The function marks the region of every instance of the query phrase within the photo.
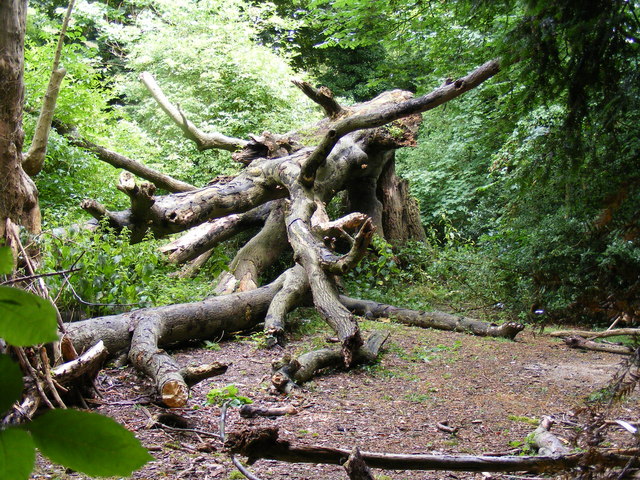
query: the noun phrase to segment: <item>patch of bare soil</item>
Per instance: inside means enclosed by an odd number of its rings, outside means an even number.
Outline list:
[[[318,445],[395,453],[457,453],[518,452],[542,415],[553,415],[561,421],[551,430],[570,444],[576,433],[572,415],[584,404],[585,397],[606,386],[622,361],[622,357],[611,354],[571,350],[558,340],[523,331],[515,342],[407,327],[389,323],[364,322],[364,329],[384,328],[392,332],[378,364],[346,372],[330,371],[286,397],[270,391],[271,362],[284,354],[283,350],[267,350],[259,347],[259,334],[222,342],[218,351],[196,348],[176,352],[176,358],[183,365],[220,361],[232,364],[226,374],[203,382],[193,389],[189,408],[173,411],[188,419],[195,429],[218,433],[220,407],[204,405],[209,389],[234,384],[257,405],[268,406],[294,405],[300,413],[284,417],[244,419],[235,408],[228,414],[227,431],[249,426],[278,426],[281,437],[297,444]],[[99,383],[103,397],[95,410],[118,420],[134,432],[157,460],[133,475],[137,479],[228,479],[243,478],[234,468],[218,439],[203,434],[178,432],[151,426],[150,418],[167,410],[147,401],[153,390],[130,367],[122,369],[106,369],[100,374]],[[261,460],[249,468],[263,480],[298,479],[347,479],[343,467],[308,464],[291,464]],[[375,470],[376,479],[524,478],[457,472],[391,471]],[[285,350],[294,354],[318,348],[329,334],[326,329],[291,342]],[[40,460],[34,479],[74,479],[87,478]],[[637,392],[616,409],[616,418],[638,421],[638,397]],[[621,431],[612,436],[611,447],[630,441],[629,433]],[[440,421],[458,429],[455,434],[443,432],[436,427]]]

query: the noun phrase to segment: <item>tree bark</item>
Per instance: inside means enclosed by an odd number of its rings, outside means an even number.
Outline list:
[[[65,68],[59,68],[60,59],[66,33],[71,14],[74,7],[75,0],[70,0],[61,28],[54,57],[51,74],[31,145],[23,160],[23,168],[30,176],[34,176],[41,172],[44,165],[49,135],[52,126],[53,116],[59,93],[61,84],[66,73]]]
[[[320,371],[329,367],[343,367],[343,351],[335,349],[319,349],[304,354],[293,360],[285,359],[272,377],[272,384],[279,392],[290,393],[294,388],[311,379]],[[380,349],[389,337],[389,332],[376,331],[369,337],[365,343],[354,352],[352,365],[374,362],[377,358]]]
[[[564,339],[564,341],[569,347],[611,353],[626,355],[631,355],[635,352],[634,348],[628,346],[609,343],[601,343],[588,340],[580,336],[574,335]]]
[[[480,472],[527,472],[536,473],[569,471],[586,461],[604,466],[640,466],[640,459],[624,455],[618,455],[594,450],[588,452],[551,457],[547,456],[487,456],[408,454],[391,454],[372,452],[361,452],[362,459],[369,467],[396,470],[438,470]],[[295,446],[284,440],[279,440],[277,427],[251,430],[247,429],[228,433],[225,447],[230,453],[242,455],[248,458],[249,465],[260,459],[268,459],[294,463],[308,463],[342,465],[351,454],[350,450],[321,446]]]
[[[418,327],[469,333],[480,336],[502,337],[514,339],[517,334],[524,329],[524,325],[511,322],[500,325],[488,323],[465,317],[460,317],[446,313],[437,311],[428,312],[411,310],[392,306],[371,301],[355,299],[340,295],[340,301],[350,310],[359,315],[369,318],[392,318],[401,323]]]
[[[22,124],[24,89],[23,73],[24,67],[24,41],[26,22],[27,4],[26,0],[7,0],[0,3],[0,176],[3,182],[3,187],[0,191],[0,239],[6,239],[7,222],[23,226],[32,233],[39,233],[41,226],[41,220],[36,186],[22,168],[22,152],[24,136]]]
[[[409,241],[426,241],[426,235],[420,219],[420,210],[417,200],[410,195],[408,181],[397,177],[395,170],[395,154],[386,163],[377,181],[377,195],[382,205],[382,226],[384,233],[384,238],[391,244],[395,246],[403,245]]]

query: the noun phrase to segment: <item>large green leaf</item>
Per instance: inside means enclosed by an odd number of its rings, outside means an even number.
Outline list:
[[[5,339],[9,343],[16,346],[26,346],[54,341],[57,339],[57,323],[55,310],[51,303],[47,300],[25,291],[11,287],[0,287],[0,337]]]
[[[0,414],[1,414],[10,408],[13,403],[20,399],[20,397],[23,387],[22,373],[18,365],[14,362],[6,355],[0,355],[0,377],[2,384],[2,388],[0,388]]]
[[[36,445],[44,455],[57,463],[92,476],[127,476],[153,458],[140,444],[133,434],[112,419],[98,414],[73,410],[51,410],[38,418],[25,427],[32,433]]]
[[[8,247],[0,247],[0,274],[11,274],[13,267],[13,259],[11,249]]]
[[[33,468],[35,459],[35,448],[31,436],[25,431],[14,428],[9,428],[5,430],[0,430],[0,479],[15,480],[24,480],[28,479]]]

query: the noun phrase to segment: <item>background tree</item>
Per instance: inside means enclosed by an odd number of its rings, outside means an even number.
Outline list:
[[[39,232],[41,222],[37,190],[35,185],[22,168],[22,151],[24,136],[22,128],[22,112],[24,93],[23,73],[24,69],[24,39],[26,24],[26,1],[16,0],[2,3],[0,7],[0,91],[2,100],[0,104],[0,171],[5,185],[0,194],[0,236],[6,243],[15,234],[18,226],[23,226],[34,234]],[[12,242],[13,248],[18,247]]]

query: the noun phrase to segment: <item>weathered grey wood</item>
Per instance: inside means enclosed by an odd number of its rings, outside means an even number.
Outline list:
[[[626,355],[631,355],[636,351],[633,347],[608,343],[601,343],[586,339],[578,335],[574,335],[564,339],[565,344],[572,348],[576,348],[611,353]]]
[[[288,393],[298,386],[314,377],[320,371],[329,367],[339,368],[344,366],[343,351],[336,349],[330,349],[326,348],[312,351],[301,355],[296,359],[285,361],[283,365],[277,365],[278,369],[272,376],[272,383],[277,390]],[[380,349],[389,336],[389,332],[383,331],[376,331],[369,337],[365,343],[354,352],[352,365],[374,362],[377,358]]]
[[[429,312],[406,309],[371,301],[355,299],[341,295],[340,300],[347,308],[359,315],[369,318],[392,318],[399,322],[407,325],[468,333],[481,336],[503,337],[512,339],[525,328],[524,325],[510,322],[500,325],[489,323],[466,317],[462,317],[442,312],[435,311]]]

